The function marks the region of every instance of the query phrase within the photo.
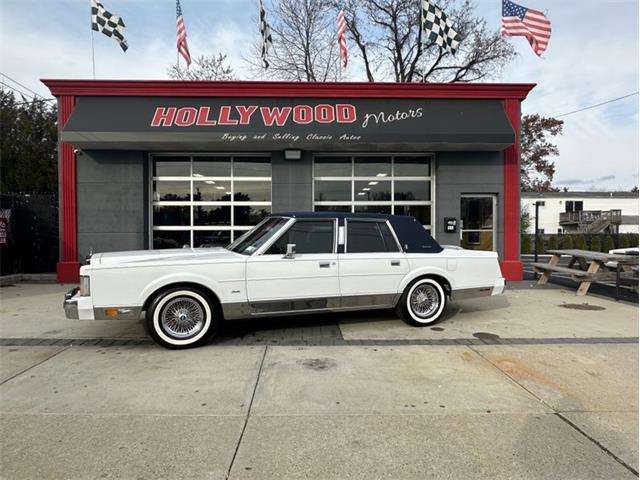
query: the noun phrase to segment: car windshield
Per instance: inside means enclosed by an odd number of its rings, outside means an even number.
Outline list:
[[[244,255],[251,255],[277,233],[290,219],[279,217],[273,217],[265,220],[227,246],[226,249]]]

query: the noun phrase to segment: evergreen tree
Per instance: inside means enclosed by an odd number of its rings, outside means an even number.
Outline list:
[[[602,249],[602,241],[600,235],[594,234],[591,239],[590,249],[591,251],[600,252]]]
[[[57,111],[55,106],[44,100],[27,101],[26,99],[17,100],[12,92],[0,90],[0,150],[2,158],[0,164],[0,188],[3,193],[12,192],[29,192],[48,193],[57,191]]]
[[[563,238],[563,249],[572,249],[574,248],[574,244],[572,235],[568,234],[570,235],[564,235]]]

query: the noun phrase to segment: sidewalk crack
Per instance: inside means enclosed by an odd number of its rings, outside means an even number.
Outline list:
[[[229,479],[234,464],[248,423],[260,378],[267,352],[269,347],[267,344],[264,349],[255,383],[253,389],[248,408],[246,413],[241,431],[230,463],[226,474],[225,479]]]
[[[600,442],[588,434],[567,418],[559,411],[541,397],[537,395],[508,373],[500,368],[480,352],[470,346],[467,347],[471,350],[515,384],[535,398],[548,408],[552,410],[552,414],[559,418],[609,456],[628,470],[638,478],[639,473],[636,469],[629,465]]]

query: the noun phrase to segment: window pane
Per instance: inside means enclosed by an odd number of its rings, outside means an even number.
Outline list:
[[[351,206],[349,205],[338,205],[322,206],[316,205],[315,207],[315,211],[318,212],[343,212],[350,213],[351,211]]]
[[[315,167],[314,168],[314,174],[316,177],[329,176],[338,177],[342,176],[351,177],[352,173],[352,162],[351,157],[316,157],[314,160]]]
[[[193,185],[194,193],[194,201],[231,201],[231,181],[224,180],[222,181],[218,180],[216,181],[194,181]]]
[[[231,207],[227,206],[205,206],[199,205],[193,207],[194,211],[194,225],[200,226],[215,225],[222,225],[226,226],[231,225]]]
[[[391,206],[371,205],[356,205],[354,208],[355,213],[372,213],[391,214]]]
[[[356,253],[383,252],[398,251],[398,247],[393,236],[385,223],[379,222],[366,222],[349,220],[347,223],[347,253]]]
[[[194,231],[194,247],[198,248],[207,247],[215,247],[219,246],[223,247],[231,243],[231,231]]]
[[[271,166],[270,157],[234,157],[233,173],[235,177],[271,177]]]
[[[231,177],[231,161],[229,157],[194,157],[193,164],[193,176],[196,177],[200,176],[219,177]]]
[[[417,220],[423,225],[431,225],[431,206],[427,205],[395,205],[395,215],[408,215],[413,217]]]
[[[493,229],[493,199],[489,197],[463,197],[461,200],[461,229]]]
[[[153,221],[154,226],[190,226],[190,207],[186,206],[154,206]]]
[[[190,157],[154,157],[154,169],[153,176],[185,176],[187,177],[191,175],[190,162]]]
[[[153,249],[182,248],[186,245],[189,246],[190,240],[190,231],[153,231]]]
[[[493,249],[493,231],[477,231],[475,232],[462,232],[462,238],[460,244],[462,248],[473,250],[482,250],[489,251]]]
[[[351,201],[352,192],[351,191],[351,181],[315,181],[315,201]]]
[[[355,157],[354,162],[354,174],[357,178],[359,176],[378,177],[386,177],[391,176],[391,157]]]
[[[334,222],[326,220],[324,221],[309,221],[299,220],[282,236],[268,249],[267,254],[286,254],[287,244],[296,244],[296,253],[300,254],[309,253],[332,253],[334,245]]]
[[[404,201],[426,201],[430,200],[430,181],[394,181],[394,199],[398,201],[406,200]]]
[[[355,196],[354,201],[387,201],[391,200],[391,181],[355,181]]]
[[[269,218],[263,223],[249,231],[241,235],[235,235],[235,239],[232,245],[230,245],[230,249],[235,252],[241,254],[250,255],[271,239],[289,220],[282,218]]]
[[[251,226],[257,224],[270,214],[271,208],[266,206],[236,206],[234,209],[234,224],[238,226]]]
[[[154,201],[190,201],[190,182],[186,181],[156,181],[154,184]]]
[[[430,158],[422,156],[418,157],[402,157],[394,157],[394,176],[430,176]]]
[[[249,181],[234,181],[234,201],[271,201],[271,182]]]

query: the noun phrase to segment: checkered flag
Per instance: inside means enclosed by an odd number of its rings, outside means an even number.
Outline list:
[[[105,9],[101,2],[95,0],[91,0],[91,14],[92,30],[100,32],[115,39],[119,44],[123,51],[128,50],[128,45],[123,35],[123,32],[125,25],[123,21],[119,16],[115,16]]]
[[[269,65],[267,58],[269,49],[272,45],[272,38],[269,25],[266,19],[266,13],[264,9],[263,2],[262,0],[259,0],[259,6],[260,10],[259,15],[259,26],[262,39],[261,58],[262,58],[263,66],[266,69]]]
[[[430,0],[421,0],[422,23],[422,27],[426,34],[428,39],[432,41],[442,48],[448,49],[454,55],[461,40],[458,33],[454,30],[452,25],[443,11]]]

